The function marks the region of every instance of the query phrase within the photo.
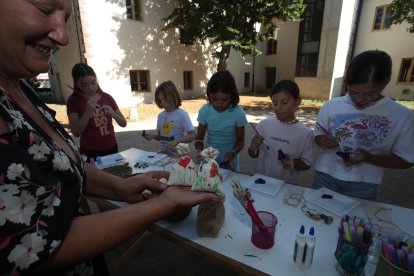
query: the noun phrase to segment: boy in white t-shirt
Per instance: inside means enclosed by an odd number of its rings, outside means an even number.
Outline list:
[[[295,113],[301,102],[299,89],[296,83],[290,80],[282,80],[274,85],[271,91],[270,97],[272,101],[273,109],[276,116],[269,117],[261,121],[255,129],[257,133],[252,139],[248,152],[249,156],[258,159],[256,165],[256,173],[284,180],[289,183],[298,184],[300,171],[309,169],[312,163],[313,143],[314,138],[311,130],[296,119]]]

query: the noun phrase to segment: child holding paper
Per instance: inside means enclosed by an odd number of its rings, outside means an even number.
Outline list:
[[[290,80],[282,80],[274,85],[270,94],[275,115],[265,119],[260,122],[255,129],[256,135],[252,138],[248,153],[250,157],[258,159],[256,165],[256,173],[284,180],[290,183],[299,184],[299,171],[310,169],[313,150],[313,135],[310,129],[296,119],[295,113],[301,102],[299,89],[296,83]]]
[[[145,132],[144,137],[147,141],[154,139],[160,142],[160,149],[169,149],[173,148],[180,143],[188,143],[194,140],[196,136],[194,127],[188,113],[184,110],[180,108],[182,100],[175,85],[172,81],[168,80],[161,83],[155,90],[155,101],[158,107],[164,110],[158,115],[157,124],[157,134],[154,134]]]

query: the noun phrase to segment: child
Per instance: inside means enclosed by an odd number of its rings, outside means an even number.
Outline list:
[[[126,126],[127,122],[118,107],[112,96],[102,91],[98,83],[96,74],[92,68],[86,64],[82,63],[77,63],[72,69],[72,74],[74,85],[74,90],[67,103],[67,113],[69,121],[69,125],[73,135],[80,138],[80,149],[82,153],[86,155],[88,161],[97,157],[117,153],[118,149],[114,128],[112,122],[112,118],[122,127]]]
[[[246,116],[244,110],[238,105],[239,101],[239,95],[234,78],[229,71],[221,71],[214,74],[210,79],[207,85],[207,97],[208,103],[201,107],[197,119],[199,123],[197,134],[197,141],[203,141],[207,131],[207,146],[217,149],[220,153],[216,159],[220,167],[231,169],[235,171],[239,171],[239,162],[238,153],[242,150],[244,146],[245,126],[247,122]],[[198,142],[196,145],[197,150],[202,150],[204,146],[202,142]]]
[[[311,130],[296,119],[295,113],[301,103],[300,92],[296,83],[290,80],[282,80],[274,85],[271,90],[270,97],[272,101],[273,109],[276,116],[267,118],[261,121],[256,127],[257,133],[252,139],[248,152],[249,156],[253,158],[258,158],[256,166],[256,173],[284,180],[289,183],[299,184],[299,171],[310,169],[313,150],[313,135]]]
[[[157,128],[158,134],[145,133],[144,136],[146,140],[150,140],[154,139],[160,142],[160,150],[173,148],[180,143],[188,143],[194,140],[196,136],[194,127],[187,112],[180,108],[181,104],[181,98],[176,87],[172,81],[165,81],[158,86],[155,91],[155,101],[158,107],[165,110],[158,115],[157,124]]]
[[[385,52],[377,50],[370,50],[357,55],[348,66],[344,79],[347,92],[345,96],[332,99],[326,103],[319,112],[315,129],[315,142],[322,149],[317,159],[315,166],[316,173],[314,183],[315,189],[322,186],[346,195],[372,200],[376,200],[379,186],[383,176],[383,168],[394,168],[399,169],[411,167],[414,161],[414,113],[408,109],[381,94],[384,89],[391,79],[392,63],[390,56]]]

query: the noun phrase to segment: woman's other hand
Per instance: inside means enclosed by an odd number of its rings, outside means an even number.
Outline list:
[[[121,194],[119,194],[119,198],[127,202],[137,202],[142,201],[148,199],[157,195],[167,188],[167,186],[159,181],[162,178],[168,179],[169,176],[169,172],[161,171],[151,171],[139,175],[127,178],[122,180],[121,186],[123,187]]]
[[[174,186],[170,186],[159,195],[159,199],[163,201],[168,206],[173,209],[180,207],[184,207],[195,206],[203,202],[207,201],[211,201],[220,200],[216,194],[209,192],[197,192],[191,191],[191,187],[187,187],[172,185]]]

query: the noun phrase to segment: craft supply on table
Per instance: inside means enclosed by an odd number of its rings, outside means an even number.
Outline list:
[[[252,218],[252,229],[251,240],[254,245],[259,248],[264,249],[268,249],[273,247],[276,227],[278,221],[275,215],[269,212],[265,211],[258,211],[257,214],[260,220],[263,225],[259,224],[256,224]]]
[[[382,242],[380,259],[377,265],[377,275],[391,275],[395,276],[406,275],[414,275],[414,238],[407,235],[399,233],[392,231],[381,231]]]
[[[257,214],[257,212],[254,207],[251,199],[245,188],[243,188],[240,184],[239,180],[237,178],[233,178],[231,182],[231,185],[233,190],[233,194],[240,203],[244,208],[252,219],[256,224],[264,226],[264,225],[260,218]]]
[[[351,198],[335,192],[324,187],[313,191],[304,195],[304,198],[308,201],[321,207],[339,216],[343,216],[343,215],[351,212],[359,203],[359,202]]]
[[[315,246],[315,241],[316,237],[315,236],[315,232],[314,227],[311,227],[309,231],[306,236],[306,243],[304,257],[304,267],[308,268],[310,267],[312,263],[314,250]]]
[[[302,224],[296,236],[294,248],[293,260],[294,260],[296,266],[302,267],[304,263],[304,258],[306,242],[305,228]]]
[[[369,249],[372,243],[372,238],[376,233],[377,229],[372,223],[368,222],[363,219],[356,216],[352,217],[346,214],[342,219],[338,231],[338,240],[335,255],[337,261],[338,269],[341,273],[348,273],[352,275],[362,275],[366,262],[367,262]]]
[[[271,196],[276,196],[276,195],[283,186],[284,182],[283,180],[278,179],[259,174],[255,174],[246,182],[245,187],[259,192],[267,194]]]
[[[255,127],[252,123],[250,123],[252,127],[256,134],[261,136]],[[270,148],[264,139],[262,140],[264,141],[262,141],[268,151]]]

